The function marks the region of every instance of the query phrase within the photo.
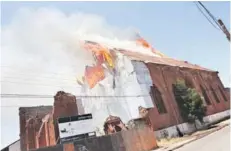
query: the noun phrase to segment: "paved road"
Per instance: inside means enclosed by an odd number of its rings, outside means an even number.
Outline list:
[[[174,151],[230,151],[230,126],[226,126],[226,127],[205,137],[188,144]]]

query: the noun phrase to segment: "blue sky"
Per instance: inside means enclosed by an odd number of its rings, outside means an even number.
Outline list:
[[[9,25],[14,15],[16,15],[18,10],[23,7],[37,8],[44,7],[53,7],[67,13],[81,12],[95,14],[104,17],[109,24],[122,28],[133,27],[139,30],[142,36],[146,39],[156,48],[168,56],[182,60],[186,60],[192,63],[200,65],[214,70],[219,71],[221,79],[226,87],[229,85],[230,46],[224,34],[220,31],[214,28],[198,10],[193,2],[1,2],[1,25],[5,26]],[[206,7],[218,18],[221,18],[229,30],[230,24],[229,16],[230,12],[230,6],[229,2],[203,2]],[[18,134],[13,134],[8,135],[8,132],[5,132],[6,138],[2,144],[1,142],[2,147],[18,138]],[[19,127],[16,122],[13,126]],[[15,119],[18,119],[18,114],[16,114]]]

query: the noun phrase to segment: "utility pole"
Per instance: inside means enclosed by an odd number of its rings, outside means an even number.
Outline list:
[[[205,16],[205,14],[197,4],[195,1],[195,3],[200,12],[201,12],[210,23],[211,24],[217,29],[221,30],[226,36],[229,42],[230,40],[230,34],[226,27],[221,19],[219,19],[217,20],[212,14],[202,3],[203,2],[198,1],[198,4],[204,9],[207,14],[207,15],[206,14]],[[210,16],[210,20],[207,16],[208,14],[209,18]]]
[[[220,18],[219,20],[218,18],[218,22],[222,30],[226,36],[229,41],[230,41],[230,34],[226,27]]]

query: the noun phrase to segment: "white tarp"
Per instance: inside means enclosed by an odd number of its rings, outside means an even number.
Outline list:
[[[98,83],[94,88],[90,89],[86,86],[82,88],[82,95],[89,96],[96,96],[94,97],[90,97],[82,98],[84,107],[85,113],[92,113],[93,117],[94,123],[96,127],[101,129],[103,128],[103,124],[108,116],[111,115],[120,117],[123,122],[126,123],[131,119],[140,117],[139,116],[138,106],[149,107],[153,107],[152,103],[150,103],[149,88],[148,88],[151,84],[150,75],[149,77],[145,77],[144,82],[142,76],[146,76],[147,73],[149,76],[149,72],[145,71],[145,73],[146,74],[140,74],[146,70],[143,66],[143,70],[134,70],[134,65],[131,60],[119,53],[117,53],[117,57],[115,63],[115,68],[116,72],[113,76],[106,68],[105,71],[106,76],[104,80]],[[135,63],[136,68],[143,65],[140,63]],[[113,79],[115,80],[113,85]],[[115,85],[115,87],[112,86]]]
[[[142,92],[143,96],[144,95],[143,99],[144,98],[146,105],[147,106],[143,106],[148,108],[150,107],[154,107],[152,99],[150,96],[150,87],[153,85],[149,70],[145,64],[144,62],[138,61],[132,61],[132,62],[134,69],[135,72],[137,77],[137,80],[141,88]]]

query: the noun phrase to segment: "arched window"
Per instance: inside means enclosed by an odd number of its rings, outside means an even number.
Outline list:
[[[210,86],[210,89],[213,94],[214,97],[216,102],[219,103],[220,103],[220,101],[217,95],[215,90]]]
[[[151,87],[150,94],[152,99],[156,106],[159,113],[162,114],[167,113],[167,111],[165,107],[165,105],[163,101],[163,99],[161,93],[155,85],[154,85],[152,86]]]
[[[224,90],[222,90],[220,86],[218,87],[221,94],[223,98],[226,102],[228,101],[226,96],[225,95]]]
[[[200,88],[202,92],[202,94],[204,98],[207,105],[211,105],[210,99],[209,98],[203,86],[200,85]]]

